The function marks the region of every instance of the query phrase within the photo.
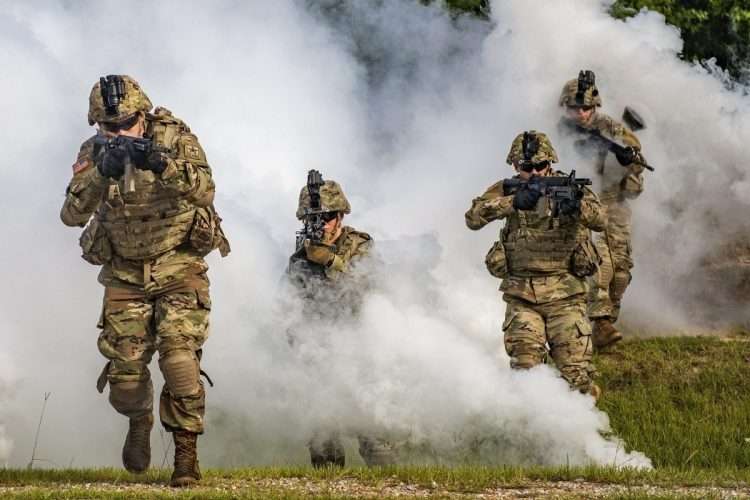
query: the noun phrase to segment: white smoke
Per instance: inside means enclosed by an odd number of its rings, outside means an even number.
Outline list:
[[[641,454],[625,454],[621,443],[600,437],[609,424],[590,398],[570,392],[548,366],[514,374],[502,349],[502,301],[481,262],[498,226],[475,234],[465,229],[462,217],[472,198],[509,172],[503,161],[514,134],[530,128],[549,131],[555,142],[556,102],[561,84],[585,67],[596,71],[606,110],[617,116],[624,104],[633,104],[650,123],[640,137],[657,175],[647,175],[646,193],[636,202],[635,279],[623,313],[654,320],[669,306],[668,325],[680,319],[678,304],[669,299],[669,282],[686,272],[705,247],[704,211],[716,210],[730,229],[741,222],[743,183],[743,171],[742,139],[748,137],[748,99],[724,89],[719,80],[675,58],[682,42],[660,15],[643,13],[626,23],[611,19],[598,1],[494,2],[493,25],[465,19],[454,22],[440,8],[390,0],[382,2],[355,1],[338,13],[289,1],[232,3],[137,2],[43,3],[4,3],[0,20],[1,64],[15,70],[2,80],[1,106],[13,123],[4,136],[0,201],[7,286],[0,296],[5,324],[0,339],[17,366],[17,391],[4,424],[15,444],[11,464],[24,464],[31,447],[40,398],[47,390],[52,392],[38,453],[56,465],[117,465],[126,423],[93,388],[104,361],[95,349],[101,293],[93,268],[78,257],[77,232],[61,225],[57,215],[79,143],[91,133],[85,117],[89,87],[101,74],[126,73],[138,78],[155,104],[168,107],[190,124],[206,149],[218,186],[217,204],[234,248],[228,260],[212,256],[213,333],[205,348],[204,366],[218,385],[208,392],[208,429],[201,441],[201,460],[210,465],[304,462],[310,431],[331,422],[352,436],[373,429],[391,432],[414,448],[428,442],[436,460],[450,461],[464,444],[481,442],[477,452],[484,462],[647,464]],[[305,364],[287,342],[283,325],[291,311],[279,311],[273,297],[294,242],[296,197],[310,167],[341,183],[353,205],[350,224],[371,233],[386,258],[379,291],[367,298],[357,327],[333,329],[327,349],[316,354],[329,362]],[[681,202],[679,217],[670,210],[672,199]],[[572,168],[561,144],[562,168]],[[310,328],[314,348],[317,329]]]

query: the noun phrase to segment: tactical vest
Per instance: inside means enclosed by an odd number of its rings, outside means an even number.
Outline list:
[[[131,193],[121,193],[118,184],[111,184],[96,215],[104,229],[115,253],[126,259],[146,259],[155,257],[179,246],[187,241],[195,218],[196,208],[191,202],[176,196],[174,192],[164,189],[156,175],[150,171],[135,169],[135,191]],[[157,108],[156,115],[146,115],[146,136],[151,138],[155,145],[164,147],[176,154],[180,153],[176,147],[177,140],[182,133],[189,132],[187,125],[179,119],[172,117],[169,111]]]
[[[565,274],[571,271],[571,259],[577,248],[588,240],[589,234],[588,230],[575,219],[563,216],[555,218],[548,214],[533,210],[531,211],[514,211],[502,232],[502,239],[506,254],[508,270],[511,275],[524,276]],[[542,203],[547,203],[543,198]]]

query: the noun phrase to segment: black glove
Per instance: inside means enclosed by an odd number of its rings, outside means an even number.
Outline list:
[[[149,170],[158,175],[164,171],[167,165],[167,156],[161,152],[153,151],[147,153],[142,151],[138,151],[134,148],[131,148],[132,150],[130,154],[135,167],[141,170]]]
[[[97,168],[102,176],[114,179],[119,179],[124,173],[125,164],[128,154],[126,151],[118,148],[108,149],[102,154],[101,160],[97,164]]]
[[[575,216],[580,213],[581,203],[580,199],[565,199],[558,202],[557,208],[562,215],[571,216]]]
[[[540,190],[531,188],[527,185],[525,185],[516,192],[513,201],[513,207],[518,210],[525,210],[523,211],[533,210],[542,194]]]
[[[615,154],[616,158],[621,165],[625,166],[629,165],[635,161],[638,157],[638,151],[634,148],[629,146],[619,151]]]

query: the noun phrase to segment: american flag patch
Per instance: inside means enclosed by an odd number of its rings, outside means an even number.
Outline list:
[[[87,159],[83,158],[82,158],[72,165],[72,168],[74,175],[79,173],[89,167],[90,163]]]

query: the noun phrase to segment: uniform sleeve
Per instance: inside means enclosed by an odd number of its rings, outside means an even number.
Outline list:
[[[465,214],[465,220],[467,227],[473,230],[478,230],[494,220],[500,220],[507,217],[512,213],[513,195],[505,196],[502,190],[502,181],[493,185],[489,188],[479,197],[473,199],[471,207]]]
[[[99,206],[103,198],[103,194],[109,184],[109,180],[101,175],[95,166],[94,153],[94,138],[92,137],[81,145],[76,161],[73,165],[73,176],[66,190],[65,200],[61,209],[60,216],[63,223],[69,226],[84,226]]]
[[[193,203],[198,206],[208,206],[213,203],[215,188],[210,167],[207,161],[206,156],[195,135],[191,133],[182,133],[176,143],[176,158],[169,158],[167,166],[161,175],[161,180],[165,188],[173,190]]]
[[[347,245],[336,254],[332,263],[326,270],[326,276],[333,281],[344,275],[350,275],[354,278],[361,273],[353,273],[354,269],[353,260],[367,256],[371,253],[373,242],[369,235],[365,233],[356,233],[354,244]]]
[[[630,198],[635,198],[643,191],[644,187],[643,166],[637,163],[631,163],[623,166],[623,176],[620,182],[620,193],[623,197]],[[625,126],[613,120],[612,120],[610,133],[614,138],[625,146],[629,146],[635,149],[644,161],[641,151],[641,143],[633,132]]]
[[[604,230],[607,223],[606,210],[601,203],[598,197],[593,191],[588,188],[584,188],[584,196],[581,201],[580,218],[581,223],[588,228],[594,231],[599,232]]]

